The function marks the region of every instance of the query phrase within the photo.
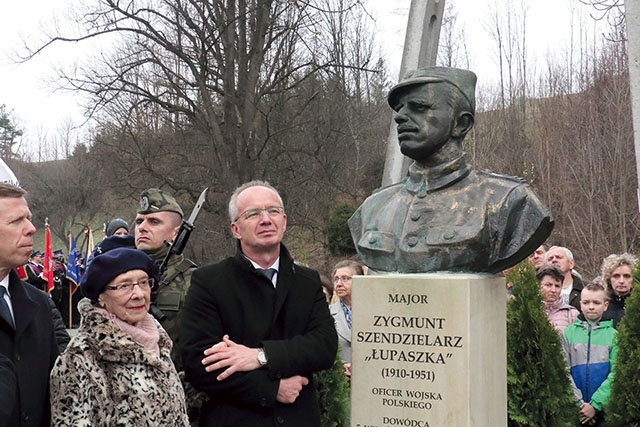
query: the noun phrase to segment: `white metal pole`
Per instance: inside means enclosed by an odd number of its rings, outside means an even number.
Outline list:
[[[638,200],[638,209],[640,213],[640,4],[635,0],[629,0],[624,3],[625,10],[626,28],[628,40],[629,68],[630,89],[631,95],[632,113],[633,133],[636,162],[636,170],[638,182],[637,192]]]

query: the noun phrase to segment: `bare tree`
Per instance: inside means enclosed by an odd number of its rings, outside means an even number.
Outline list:
[[[590,15],[596,20],[601,20],[606,19],[613,28],[617,27],[624,26],[625,20],[624,7],[625,3],[624,0],[578,0],[582,3],[593,7],[593,13]]]
[[[10,159],[14,157],[13,146],[19,142],[19,137],[23,135],[23,131],[17,128],[12,117],[4,104],[0,106],[0,156],[4,159]]]
[[[446,3],[438,49],[438,64],[444,66],[462,68],[469,68],[469,53],[466,41],[466,36],[464,28],[459,27],[457,21],[458,15],[455,7],[455,3]]]
[[[60,70],[68,88],[90,93],[89,111],[99,123],[90,145],[90,156],[101,161],[93,171],[93,178],[103,183],[119,181],[105,191],[108,201],[131,200],[146,186],[169,188],[185,206],[190,206],[204,186],[210,186],[207,214],[198,219],[200,232],[194,234],[194,244],[204,232],[209,242],[225,240],[226,231],[219,223],[226,223],[224,209],[230,188],[248,179],[267,178],[281,188],[291,207],[290,226],[311,233],[302,240],[323,242],[324,220],[339,194],[349,193],[349,198],[363,197],[371,176],[381,152],[380,129],[376,119],[380,109],[386,110],[384,64],[374,55],[369,16],[359,2],[340,0],[303,1],[253,0],[238,2],[223,0],[166,0],[132,1],[101,0],[89,3],[76,19],[83,31],[81,35],[55,34],[30,56],[54,43],[87,42],[108,36],[111,40],[92,59],[72,70]],[[205,239],[195,248],[207,248]]]
[[[201,157],[208,160],[204,170],[212,181],[233,185],[252,177],[256,162],[264,156],[269,144],[258,129],[261,111],[267,98],[287,91],[320,69],[333,65],[342,65],[342,57],[311,51],[321,37],[340,37],[340,33],[317,33],[324,30],[322,21],[327,15],[340,17],[349,9],[359,7],[356,3],[336,2],[317,3],[252,0],[239,2],[222,0],[197,1],[193,0],[154,0],[146,2],[111,0],[92,2],[76,20],[86,32],[79,36],[56,35],[43,46],[29,53],[33,55],[55,42],[75,42],[107,35],[117,35],[112,49],[73,71],[63,71],[62,76],[71,88],[91,93],[93,102],[90,109],[104,114],[98,116],[103,122],[112,121],[115,116],[136,131],[143,126],[182,128],[188,123],[199,133],[206,143],[206,148]]]
[[[635,182],[632,135],[630,117],[629,83],[626,45],[604,37],[602,47],[586,44],[575,57],[580,62],[573,68],[567,64],[549,64],[545,75],[540,78],[536,87],[538,98],[527,101],[527,113],[522,122],[528,138],[509,138],[504,126],[512,126],[513,111],[499,109],[484,113],[478,118],[476,130],[471,141],[478,150],[472,161],[479,167],[488,166],[500,172],[523,176],[535,186],[544,198],[556,218],[556,226],[549,243],[570,247],[576,256],[577,266],[588,278],[595,276],[604,257],[615,252],[636,252],[640,244],[639,228],[635,198]],[[621,29],[612,28],[611,33],[622,33]],[[520,109],[517,104],[511,109]]]

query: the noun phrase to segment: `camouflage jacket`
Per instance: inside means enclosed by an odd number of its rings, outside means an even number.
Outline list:
[[[175,365],[178,372],[182,370],[181,354],[181,343],[179,338],[180,322],[180,312],[184,304],[185,296],[190,284],[191,275],[197,265],[182,255],[178,256],[174,256],[170,259],[166,269],[160,280],[158,294],[155,303],[158,308],[166,315],[166,319],[161,323],[163,327],[169,335],[174,344],[171,353],[171,357]],[[155,261],[162,262],[166,255],[168,248],[162,248],[164,249],[154,253],[148,253]]]

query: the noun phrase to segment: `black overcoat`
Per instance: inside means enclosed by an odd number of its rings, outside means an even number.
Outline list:
[[[18,389],[16,404],[7,425],[17,427],[50,426],[49,381],[49,374],[58,355],[58,349],[55,337],[51,310],[47,294],[31,285],[20,280],[15,272],[11,270],[9,278],[9,289],[16,327],[15,331],[0,317],[0,352],[13,362]]]
[[[334,362],[337,349],[337,338],[333,319],[330,314],[317,272],[295,264],[285,247],[281,244],[280,263],[276,287],[266,278],[258,275],[249,261],[240,253],[217,264],[203,267],[194,271],[182,315],[183,360],[187,379],[197,388],[208,393],[210,399],[203,409],[199,426],[240,426],[263,427],[279,426],[306,427],[320,426],[319,408],[312,378],[313,372],[329,368]],[[218,370],[207,374],[201,362],[205,349],[220,341],[226,333],[234,342],[253,348],[264,347],[269,360],[267,367],[247,372],[239,372],[222,381],[217,381]],[[280,379],[296,375],[307,376],[310,381],[293,404],[280,404],[276,399]]]

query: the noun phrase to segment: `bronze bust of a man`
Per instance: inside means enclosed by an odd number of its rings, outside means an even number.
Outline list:
[[[495,273],[514,265],[525,258],[547,239],[553,228],[554,223],[550,213],[530,186],[520,178],[471,169],[466,161],[461,141],[474,125],[476,76],[472,71],[442,67],[428,67],[411,72],[389,92],[388,101],[395,114],[401,152],[414,160],[407,178],[398,183],[380,189],[369,196],[348,221],[352,236],[361,259],[371,269],[385,272],[414,273],[444,271]]]

